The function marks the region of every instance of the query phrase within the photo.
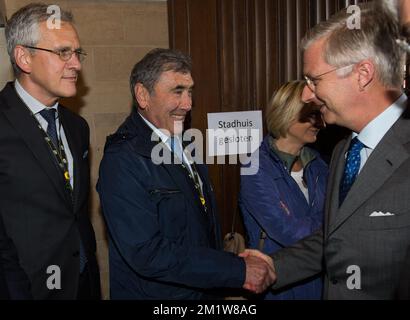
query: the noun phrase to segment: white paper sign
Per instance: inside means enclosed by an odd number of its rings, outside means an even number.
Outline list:
[[[262,111],[242,111],[243,112],[208,113],[208,128],[207,132],[208,146],[208,156],[219,156],[252,153],[259,147],[263,137]]]

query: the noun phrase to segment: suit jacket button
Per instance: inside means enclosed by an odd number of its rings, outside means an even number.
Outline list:
[[[78,257],[79,255],[79,251],[75,251],[73,254],[73,257]]]

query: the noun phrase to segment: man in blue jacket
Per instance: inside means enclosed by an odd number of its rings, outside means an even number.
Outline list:
[[[208,177],[206,166],[192,162],[182,150],[181,137],[185,117],[191,108],[193,83],[191,75],[191,59],[178,51],[166,49],[154,49],[136,64],[131,74],[130,85],[136,107],[114,135],[107,139],[97,187],[109,233],[110,267],[110,286],[112,299],[200,299],[215,298],[218,294],[216,288],[245,288],[257,292],[263,291],[272,279],[273,273],[268,264],[259,259],[248,257],[244,259],[222,250],[220,232],[214,196]],[[173,161],[158,161],[161,154],[165,158]]]

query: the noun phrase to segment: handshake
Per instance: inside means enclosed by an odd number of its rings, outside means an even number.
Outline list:
[[[238,255],[244,259],[246,264],[246,279],[243,288],[257,294],[265,291],[269,287],[276,281],[276,275],[274,266],[272,258],[268,256],[257,250],[246,250],[242,253]]]

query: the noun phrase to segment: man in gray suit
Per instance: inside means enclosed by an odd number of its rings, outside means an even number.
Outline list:
[[[401,26],[401,35],[399,43],[404,50],[409,54],[410,52],[410,1],[406,0],[377,0],[375,5],[379,6],[378,10],[382,10],[392,15],[393,19],[395,19]],[[398,289],[398,298],[403,299],[410,300],[410,248],[407,248],[407,255],[406,262],[402,266],[401,280]],[[407,83],[407,90],[409,88]]]
[[[361,6],[361,17],[359,29],[352,25],[351,16],[344,10],[327,21],[319,24],[308,33],[303,43],[306,86],[302,95],[303,100],[321,105],[321,111],[326,122],[343,126],[352,130],[352,134],[336,146],[331,162],[326,204],[324,229],[291,247],[283,249],[266,259],[273,263],[277,274],[277,280],[273,287],[274,290],[323,272],[325,276],[324,299],[393,299],[398,297],[399,285],[403,275],[404,266],[408,265],[410,241],[410,122],[406,96],[401,92],[402,74],[404,60],[403,53],[394,40],[399,34],[399,28],[394,19],[369,5]],[[249,251],[245,254],[262,254]]]

